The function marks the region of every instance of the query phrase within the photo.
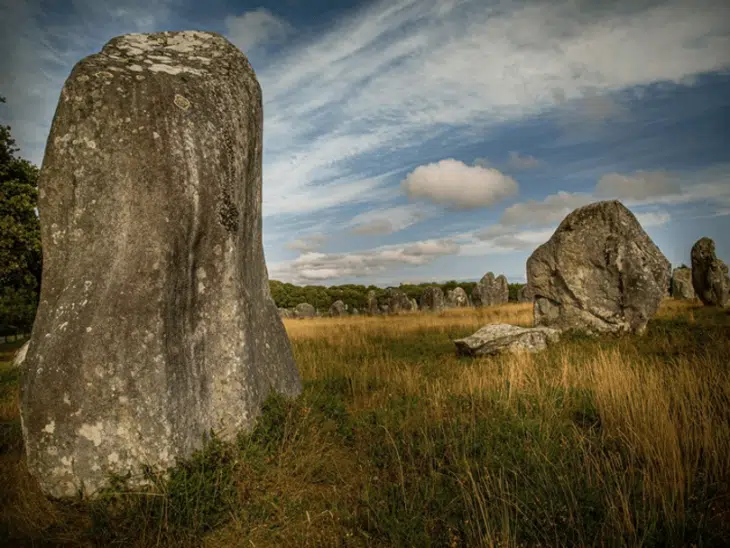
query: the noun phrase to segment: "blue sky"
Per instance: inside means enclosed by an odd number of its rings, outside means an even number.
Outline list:
[[[262,86],[264,98],[264,246],[270,277],[296,283],[396,285],[405,282],[479,279],[487,270],[505,274],[512,281],[525,281],[525,261],[534,248],[548,239],[561,219],[575,207],[601,199],[622,199],[673,264],[688,263],[691,244],[703,235],[714,238],[721,258],[730,259],[730,23],[730,3],[718,0],[518,1],[460,0],[398,0],[352,3],[294,0],[259,2],[158,0],[134,1],[86,0],[46,1],[0,0],[0,51],[10,53],[0,58],[1,92],[8,100],[0,109],[0,120],[11,125],[22,155],[40,165],[50,124],[63,83],[77,60],[99,50],[113,36],[133,32],[193,29],[221,32],[248,55]]]

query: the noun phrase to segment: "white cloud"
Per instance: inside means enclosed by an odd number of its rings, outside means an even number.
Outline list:
[[[671,215],[666,211],[661,210],[659,211],[646,212],[635,214],[635,216],[643,228],[663,226],[671,220]]]
[[[500,220],[501,224],[508,227],[527,226],[543,226],[559,222],[571,211],[596,200],[588,194],[574,193],[561,191],[548,196],[541,201],[532,200],[515,204],[505,209]]]
[[[644,200],[682,194],[681,184],[677,177],[667,172],[647,172],[641,171],[630,175],[625,175],[617,173],[612,173],[602,176],[595,187],[595,196],[613,198],[621,200]]]
[[[452,240],[427,240],[424,241],[380,247],[355,253],[305,253],[293,260],[270,265],[269,271],[272,278],[295,283],[303,283],[341,278],[360,278],[384,272],[389,268],[400,266],[420,266],[425,265],[442,256],[457,254],[460,246]]]
[[[227,30],[226,34],[231,42],[245,53],[265,43],[284,38],[292,29],[291,25],[265,8],[260,8],[237,16],[227,16],[224,21]]]
[[[328,240],[327,236],[318,234],[313,234],[315,235],[306,236],[292,241],[286,244],[286,247],[291,250],[298,251],[302,253],[310,252],[318,250]]]
[[[523,155],[516,151],[510,151],[509,156],[508,162],[508,166],[515,169],[532,169],[537,167],[541,164],[535,157],[528,155]]]
[[[419,166],[404,179],[401,185],[410,199],[426,199],[436,203],[451,206],[457,209],[472,209],[493,205],[517,193],[518,185],[514,179],[493,168],[470,166],[453,159],[446,159],[435,163]]]
[[[351,227],[352,232],[359,234],[372,235],[385,235],[402,230],[435,215],[437,213],[434,209],[423,206],[419,204],[408,204],[384,209],[370,210],[357,215],[351,219],[347,226]]]

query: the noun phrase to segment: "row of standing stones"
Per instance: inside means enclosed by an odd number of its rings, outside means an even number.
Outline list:
[[[212,430],[225,440],[252,427],[264,400],[272,390],[293,397],[302,391],[302,383],[282,321],[270,294],[261,236],[262,91],[247,58],[220,34],[184,31],[117,36],[99,52],[79,61],[64,84],[49,135],[39,181],[39,205],[44,256],[40,302],[30,340],[22,357],[20,412],[28,469],[50,497],[94,496],[111,475],[131,474],[130,484],[145,484],[143,468],[166,469],[199,448]],[[533,298],[536,329],[497,325],[501,337],[517,348],[555,339],[562,329],[578,327],[594,332],[641,331],[657,309],[668,282],[670,265],[624,205],[614,201],[589,205],[569,214],[549,241],[537,249],[527,262],[529,300]],[[692,249],[692,286],[704,303],[727,306],[728,269],[715,257],[713,242],[703,239]],[[507,279],[488,273],[475,288],[470,301],[484,307],[507,302]],[[461,287],[444,296],[439,288],[426,290],[420,308],[431,310],[470,304]],[[417,305],[396,289],[389,292],[384,303],[371,298],[366,313],[409,311]],[[486,346],[462,341],[456,345],[471,354],[490,353]],[[316,314],[310,305],[297,306],[297,316]],[[330,313],[346,313],[343,303],[336,303]]]

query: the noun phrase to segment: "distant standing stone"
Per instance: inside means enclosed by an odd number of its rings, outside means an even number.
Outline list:
[[[707,306],[730,307],[730,279],[727,265],[716,256],[714,240],[704,237],[696,242],[691,250],[692,272],[692,284],[697,297]]]
[[[443,310],[445,306],[444,294],[441,288],[437,286],[429,286],[424,291],[421,297],[421,310],[439,312]]]
[[[618,201],[602,201],[576,209],[563,220],[548,242],[538,247],[527,261],[528,284],[535,295],[534,313],[536,326],[546,326],[561,329],[577,328],[591,333],[602,332],[643,332],[649,320],[657,311],[668,287],[671,265],[654,243],[644,231],[634,215]]]
[[[495,276],[492,272],[487,272],[474,287],[472,291],[472,299],[474,306],[478,307],[482,306],[485,307],[502,305],[507,303],[509,299],[509,292],[508,281],[504,275]]]
[[[329,315],[332,317],[337,317],[344,316],[346,313],[345,304],[340,300],[336,300],[331,306],[329,310]]]
[[[262,102],[261,89],[246,57],[220,34],[189,31],[125,35],[113,39],[98,53],[78,61],[64,85],[51,127],[39,180],[39,207],[44,256],[40,301],[22,377],[21,413],[28,468],[46,494],[59,497],[92,494],[105,485],[110,473],[138,475],[144,465],[163,470],[200,447],[204,436],[213,430],[226,440],[253,426],[262,404],[272,389],[294,397],[301,392],[301,381],[282,322],[270,294],[261,236]]]
[[[311,304],[307,303],[300,303],[295,307],[294,312],[294,317],[302,319],[315,317],[316,313],[315,308]]]
[[[518,302],[523,303],[533,302],[533,292],[526,283],[519,289],[518,294]]]
[[[379,308],[375,290],[369,290],[367,296],[367,314],[371,316],[379,314]]]
[[[446,305],[452,308],[469,307],[469,300],[467,295],[464,289],[460,287],[457,287],[452,290],[448,290],[446,297]]]
[[[673,270],[671,281],[671,296],[676,299],[685,300],[691,300],[695,298],[695,294],[692,282],[692,272],[690,268],[686,267],[679,267]]]

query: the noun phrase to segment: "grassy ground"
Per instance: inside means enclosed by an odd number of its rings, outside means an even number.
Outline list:
[[[305,383],[304,394],[293,403],[272,396],[254,432],[228,444],[212,440],[205,450],[174,470],[168,480],[159,480],[153,493],[129,493],[119,483],[95,503],[50,503],[40,494],[24,469],[17,409],[17,372],[0,365],[0,491],[0,530],[13,545],[194,546],[557,546],[561,545],[656,546],[724,546],[730,532],[730,314],[685,303],[667,302],[644,337],[588,339],[574,334],[542,354],[477,359],[457,358],[451,339],[464,336],[491,321],[531,325],[530,305],[382,318],[368,317],[285,321]]]

